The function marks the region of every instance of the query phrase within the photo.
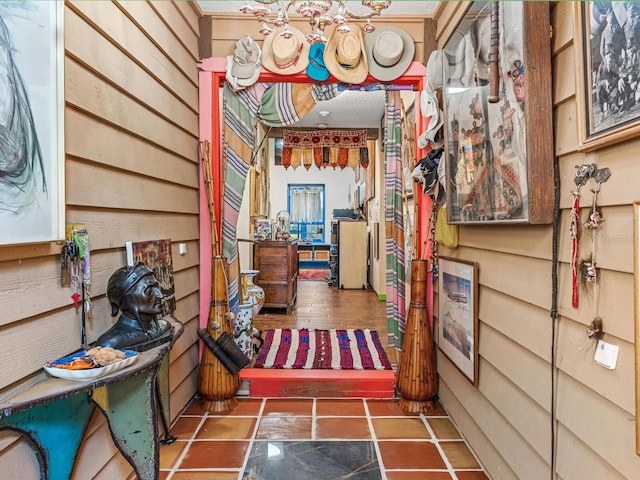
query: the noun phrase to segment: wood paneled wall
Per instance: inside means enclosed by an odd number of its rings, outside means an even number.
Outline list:
[[[556,479],[638,479],[640,459],[636,454],[635,423],[633,248],[633,202],[639,198],[637,180],[640,170],[636,155],[640,141],[634,139],[588,153],[579,152],[579,127],[577,112],[576,46],[573,42],[577,2],[554,2],[550,4],[553,33],[552,43],[554,128],[561,180],[561,211],[559,245],[559,320],[557,334],[557,385],[556,400],[557,438]],[[552,352],[551,285],[552,226],[462,226],[460,230],[460,247],[454,251],[441,247],[440,254],[478,262],[480,287],[479,306],[480,329],[479,334],[479,386],[476,390],[441,353],[438,357],[441,399],[493,479],[551,479],[551,356]],[[617,368],[610,371],[594,363],[595,341],[587,338],[587,327],[594,317],[594,302],[587,291],[582,290],[579,310],[571,307],[571,243],[568,230],[575,165],[594,162],[612,170],[612,176],[602,187],[597,202],[606,221],[598,233],[597,252],[600,286],[598,315],[603,318],[604,340],[620,347]],[[444,2],[436,17],[438,45],[442,47],[462,14],[464,3]],[[591,202],[591,192],[582,189],[583,222]],[[590,236],[584,233],[580,259],[590,252]],[[551,170],[548,181],[554,181]]]
[[[250,15],[217,13],[203,17],[201,27],[203,35],[207,32],[212,36],[208,44],[203,37],[201,41],[201,54],[209,54],[213,57],[222,57],[233,54],[236,41],[246,33],[250,33],[260,46],[264,38],[259,32],[262,24]],[[413,38],[415,46],[414,61],[426,63],[426,56],[435,48],[434,23],[432,19],[416,16],[383,15],[379,18],[374,18],[373,23],[377,26],[400,26]],[[302,20],[292,20],[291,24],[304,33],[309,31],[308,21]],[[326,31],[328,35],[334,27],[328,27]]]
[[[116,1],[106,2],[67,1],[64,14],[65,68],[65,123],[66,223],[84,223],[89,231],[91,254],[91,288],[94,304],[93,317],[87,322],[89,342],[94,340],[113,323],[105,294],[108,277],[126,262],[124,242],[164,238],[172,239],[177,307],[175,316],[185,324],[185,331],[171,351],[170,382],[172,419],[178,415],[196,391],[198,358],[197,328],[199,305],[198,100],[198,43],[200,9],[190,2],[173,1],[159,2]],[[42,363],[80,349],[80,314],[72,307],[71,289],[59,287],[59,245],[53,244],[0,247],[1,308],[0,364],[0,397],[5,397],[43,376]],[[131,477],[132,469],[114,446],[103,417],[97,413],[86,432],[74,472],[73,479],[122,479]],[[0,434],[0,478],[38,479],[35,457],[25,442],[14,435]],[[187,255],[178,255],[178,242],[187,244]]]

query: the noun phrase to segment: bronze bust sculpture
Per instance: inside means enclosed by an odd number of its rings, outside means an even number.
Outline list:
[[[122,312],[115,324],[95,341],[93,345],[107,346],[119,349],[126,349],[144,351],[171,340],[173,327],[167,320],[156,317],[163,312],[161,303],[163,296],[153,271],[141,262],[137,262],[134,266],[125,266],[120,268],[110,277],[107,287],[107,295],[112,308],[112,318]]]

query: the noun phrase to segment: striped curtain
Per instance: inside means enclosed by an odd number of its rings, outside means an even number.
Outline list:
[[[232,312],[238,312],[240,303],[239,292],[239,267],[237,237],[237,224],[255,140],[254,117],[245,104],[233,92],[225,82],[223,107],[224,121],[222,153],[224,164],[223,210],[222,237],[222,254],[228,261],[227,276],[227,293],[230,308]]]
[[[399,351],[402,343],[405,327],[405,265],[403,203],[402,186],[402,170],[401,151],[402,147],[401,116],[402,109],[400,91],[386,91],[385,127],[385,217],[386,239],[386,287],[387,301],[386,308],[389,345]]]

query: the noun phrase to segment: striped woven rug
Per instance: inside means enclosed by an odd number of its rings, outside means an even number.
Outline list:
[[[347,330],[333,329],[329,330],[311,329],[274,329],[263,332],[264,343],[257,357],[254,368],[295,369],[327,369],[360,370],[391,370],[392,367],[381,344],[377,331],[365,329]]]

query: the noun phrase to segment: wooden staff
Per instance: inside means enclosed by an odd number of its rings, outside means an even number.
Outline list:
[[[490,75],[489,82],[489,90],[488,103],[499,103],[499,88],[500,84],[499,67],[499,51],[500,45],[499,22],[499,1],[491,1],[491,22],[490,39],[489,64],[489,71]]]
[[[406,329],[402,345],[397,378],[397,388],[401,396],[398,406],[405,412],[412,413],[428,413],[434,411],[437,405],[435,399],[438,392],[438,382],[432,328],[429,321],[426,301],[428,280],[428,260],[413,260],[411,266],[411,300],[407,317]]]
[[[239,388],[240,382],[238,373],[231,373],[209,348],[203,348],[198,379],[198,391],[204,398],[203,408],[210,412],[225,412],[233,410],[238,404],[235,394]],[[226,259],[220,255],[213,258],[212,299],[207,325],[207,331],[215,341],[225,332],[232,335],[232,329],[227,316],[229,309],[227,295],[227,284],[225,271],[226,267]]]
[[[220,255],[220,244],[218,235],[216,215],[215,202],[213,190],[210,147],[210,142],[206,140],[201,142],[200,143],[200,153],[206,194],[207,194],[211,223],[212,237],[212,249],[213,255]]]

